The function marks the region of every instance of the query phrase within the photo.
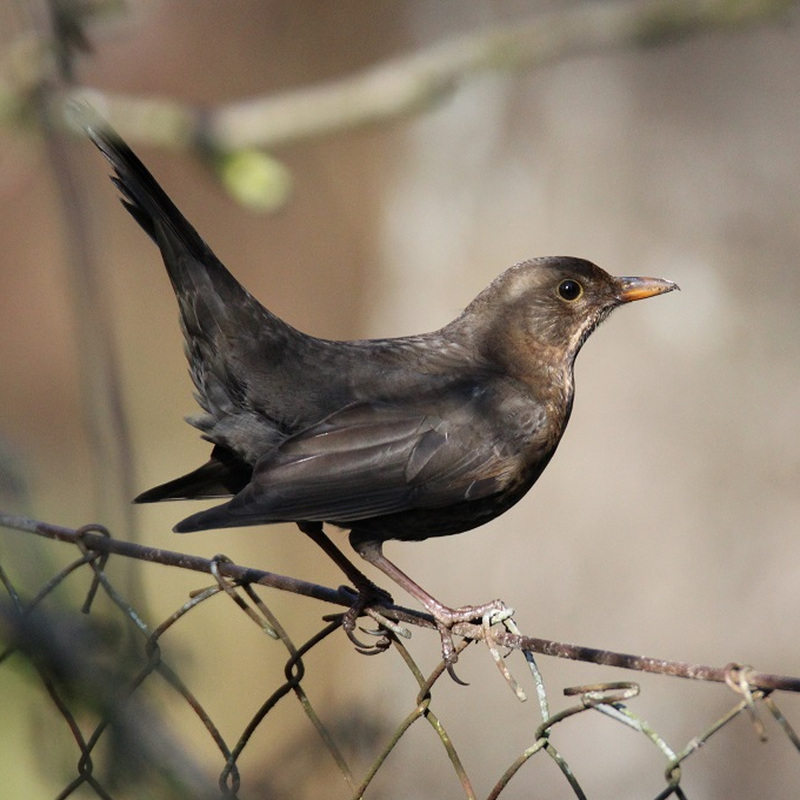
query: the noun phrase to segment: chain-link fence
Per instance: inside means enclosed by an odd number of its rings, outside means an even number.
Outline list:
[[[306,779],[334,764],[343,780],[327,786],[326,797],[384,796],[373,784],[412,726],[430,725],[461,789],[458,797],[478,797],[470,767],[457,745],[462,733],[437,712],[437,693],[448,678],[442,663],[426,674],[420,667],[395,625],[430,625],[426,616],[391,605],[378,610],[373,618],[393,621],[377,631],[413,678],[414,689],[405,697],[408,713],[393,721],[350,708],[350,716],[333,702],[312,701],[306,687],[325,660],[310,657],[341,631],[342,613],[326,614],[317,630],[303,642],[293,641],[291,620],[280,620],[271,607],[280,592],[290,592],[345,606],[353,599],[348,593],[233,564],[222,556],[209,560],[115,540],[98,525],[72,530],[5,515],[1,553],[13,553],[21,535],[39,534],[52,540],[46,547],[73,549],[75,557],[33,588],[16,558],[0,558],[0,575],[5,593],[1,608],[0,694],[8,697],[22,672],[24,691],[53,726],[69,731],[70,752],[47,757],[47,747],[39,751],[40,767],[53,781],[62,783],[58,797],[303,797],[298,780],[243,765],[251,740],[288,703],[308,719],[317,741],[301,745],[309,753],[327,753],[299,766]],[[608,725],[623,725],[645,738],[660,755],[665,777],[657,798],[686,797],[681,782],[685,760],[738,715],[750,716],[753,731],[738,734],[762,738],[779,731],[799,750],[800,740],[775,701],[776,690],[800,691],[800,679],[761,674],[738,664],[719,669],[623,655],[531,639],[518,634],[511,619],[495,625],[489,620],[468,630],[473,638],[460,640],[461,651],[475,640],[485,641],[505,680],[520,698],[531,692],[539,700],[529,704],[531,740],[521,752],[508,754],[508,767],[493,779],[487,798],[502,797],[533,761],[550,758],[562,774],[566,796],[587,797],[581,778],[570,769],[570,753],[561,750],[551,734],[577,715],[601,714]],[[284,652],[282,674],[262,697],[246,699],[250,718],[231,736],[183,678],[163,647],[177,628],[213,598],[228,600],[214,609],[215,615],[247,615],[253,637],[265,636]],[[569,704],[555,712],[552,688],[544,685],[533,651],[710,681],[725,681],[737,698],[727,711],[679,748],[672,746],[628,706],[640,689],[631,681],[566,688]],[[153,622],[124,596],[110,576],[111,560],[138,558],[141,569],[192,570],[206,573],[213,579],[166,618]],[[225,671],[222,658],[212,656],[205,662],[227,686],[237,682],[236,670]],[[275,736],[271,747],[288,771],[298,767],[281,736]],[[188,743],[199,734],[213,745],[214,759],[201,758]],[[475,703],[472,725],[490,727],[487,712]],[[337,678],[342,687],[359,671],[356,662]],[[171,710],[176,702],[191,714],[179,723]],[[521,648],[526,660],[507,664],[506,654]],[[81,586],[80,606],[67,606],[64,599],[78,596],[70,584]],[[474,688],[459,688],[469,705]],[[511,675],[527,662],[528,676]],[[12,781],[24,787],[25,775],[16,775]],[[389,796],[403,796],[402,786]]]

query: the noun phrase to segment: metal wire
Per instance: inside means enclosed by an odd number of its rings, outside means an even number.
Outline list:
[[[392,730],[378,727],[367,768],[358,770],[340,743],[336,726],[326,725],[304,684],[308,676],[306,659],[340,629],[342,614],[330,615],[316,632],[297,646],[268,602],[269,595],[288,591],[340,603],[353,599],[350,592],[333,590],[235,565],[222,555],[208,560],[116,542],[103,527],[87,525],[76,531],[0,514],[0,527],[49,537],[52,547],[73,546],[79,556],[44,579],[36,591],[26,591],[14,581],[14,567],[0,563],[0,582],[6,599],[0,601],[0,689],[21,661],[35,677],[28,690],[48,702],[56,718],[62,718],[75,746],[74,774],[66,776],[57,798],[84,796],[87,790],[99,798],[132,797],[137,782],[147,786],[140,796],[153,796],[154,780],[165,798],[244,798],[258,778],[242,771],[241,760],[256,733],[284,699],[292,696],[342,777],[348,797],[363,798],[409,731],[423,721],[433,730],[464,798],[478,798],[469,767],[457,746],[460,731],[451,730],[434,708],[441,679],[449,680],[442,662],[428,674],[421,670],[405,643],[390,629],[381,631],[418,688],[409,698],[409,709]],[[551,714],[554,698],[546,689],[531,649],[525,653],[539,704],[531,741],[508,765],[485,796],[498,799],[533,759],[550,758],[560,771],[568,790],[577,798],[587,797],[567,758],[552,739],[554,730],[595,711],[610,723],[622,724],[653,744],[664,760],[664,787],[656,798],[687,797],[681,783],[685,761],[716,733],[741,714],[750,718],[756,738],[765,739],[767,729],[760,709],[777,722],[776,729],[800,752],[800,739],[774,699],[776,690],[762,685],[764,677],[750,667],[732,664],[718,670],[708,667],[687,669],[687,676],[717,680],[718,673],[736,695],[737,703],[681,748],[674,748],[630,708],[640,689],[634,682],[617,682],[566,688],[563,694],[578,701]],[[254,623],[254,635],[266,634],[287,652],[282,676],[236,736],[229,738],[164,656],[161,642],[199,608],[218,598],[230,599],[221,613],[243,614]],[[164,570],[187,568],[208,573],[215,583],[192,592],[186,602],[154,627],[139,614],[114,585],[107,568],[114,559],[134,557],[161,564]],[[164,687],[192,712],[220,755],[216,766],[186,751],[179,732],[153,713],[153,697]],[[516,642],[537,643],[521,635],[511,619],[495,619],[473,626],[518,697],[524,693],[498,648]],[[97,655],[98,630],[109,627],[135,634],[136,648],[100,665]],[[63,587],[90,572],[85,599],[77,598],[72,616],[63,612]],[[427,625],[426,616],[390,606],[380,611],[405,623]],[[561,654],[558,643],[549,642],[535,649],[574,658],[580,647]],[[767,676],[768,681],[793,690],[798,679],[785,676]],[[124,759],[147,767],[126,772],[118,767]],[[57,592],[61,609],[57,614],[45,602]],[[116,614],[96,610],[103,595]],[[602,653],[601,663],[623,658],[618,654]],[[656,660],[637,657],[650,670]],[[666,674],[676,674],[670,662],[664,662]],[[457,644],[461,651],[471,643],[465,638]],[[256,591],[257,580],[271,588]]]

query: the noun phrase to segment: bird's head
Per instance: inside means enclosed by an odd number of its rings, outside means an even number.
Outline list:
[[[510,268],[489,285],[465,310],[464,317],[473,319],[473,328],[481,331],[484,349],[493,361],[499,361],[511,372],[547,369],[570,369],[575,357],[588,336],[616,307],[629,302],[665,293],[678,288],[675,283],[662,279],[638,277],[614,277],[589,261],[568,257],[548,257],[527,261]]]

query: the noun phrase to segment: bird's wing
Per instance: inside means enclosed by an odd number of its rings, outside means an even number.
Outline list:
[[[353,522],[416,508],[444,507],[467,500],[478,499],[502,490],[518,473],[523,464],[518,443],[508,436],[508,421],[499,420],[482,391],[455,391],[433,403],[393,403],[363,402],[350,405],[303,432],[286,440],[257,464],[250,484],[227,504],[193,516],[179,526],[182,531],[290,520]]]

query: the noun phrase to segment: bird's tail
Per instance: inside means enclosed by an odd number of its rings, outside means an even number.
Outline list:
[[[141,493],[134,499],[134,503],[149,503],[167,500],[200,499],[229,497],[237,493],[248,484],[252,476],[252,467],[227,448],[216,445],[208,462],[189,473]]]
[[[286,348],[302,335],[263,307],[227,270],[122,138],[104,121],[88,109],[77,109],[80,125],[114,168],[112,180],[122,194],[122,203],[147,234],[158,245],[178,301],[191,377],[197,390],[196,397],[205,413],[188,420],[223,449],[214,451],[211,462],[190,475],[138,498],[140,502],[191,496],[221,496],[234,493],[249,480],[250,467],[260,451],[278,439],[278,425],[269,417],[253,409],[272,409],[272,375],[280,370]],[[259,381],[252,381],[253,374],[263,376]]]
[[[211,343],[218,331],[230,347],[240,329],[260,330],[263,337],[281,339],[293,336],[297,332],[266,309],[236,280],[179,210],[142,162],[110,125],[88,109],[80,114],[81,126],[113,167],[112,181],[121,192],[124,206],[159,248],[177,298],[190,356],[195,364],[211,356],[210,352],[195,352],[198,348],[208,350],[203,343]],[[231,357],[240,357],[238,353],[231,352]]]
[[[203,270],[222,296],[245,292],[176,206],[142,162],[118,134],[95,114],[83,121],[84,130],[112,166],[115,174],[111,179],[122,194],[123,205],[160,249],[174,289],[179,295],[196,283],[197,271]]]

